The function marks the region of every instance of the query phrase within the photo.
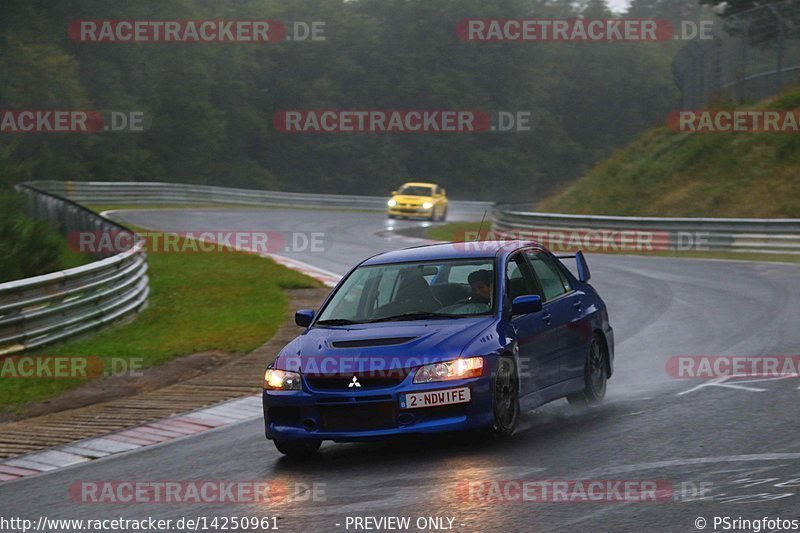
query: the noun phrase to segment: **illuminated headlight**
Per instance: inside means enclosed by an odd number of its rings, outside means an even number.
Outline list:
[[[425,365],[417,370],[413,382],[416,383],[425,383],[479,377],[483,374],[483,357],[472,357]]]
[[[429,202],[424,202],[422,205],[423,209],[428,210],[432,208],[433,207],[433,203]]]
[[[388,200],[387,204],[389,207],[393,207],[397,205],[397,204],[396,200],[392,199],[391,199],[389,200]]]
[[[268,390],[301,390],[301,377],[299,373],[274,369],[267,369],[264,378],[264,388]]]

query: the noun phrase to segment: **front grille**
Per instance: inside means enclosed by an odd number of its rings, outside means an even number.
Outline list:
[[[352,405],[319,405],[321,428],[324,431],[355,431],[385,429],[396,427],[396,413],[392,402],[376,402],[376,403]]]
[[[355,374],[359,387],[353,383],[353,375],[306,375],[305,379],[310,388],[318,390],[347,390],[356,391],[389,388],[395,387],[401,384],[404,380],[407,374],[405,370],[399,370],[395,371],[385,371],[381,373],[383,375],[372,376],[365,374]]]

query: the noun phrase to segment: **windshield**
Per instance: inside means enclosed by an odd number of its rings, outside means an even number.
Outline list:
[[[341,325],[398,320],[450,318],[461,318],[492,313],[495,307],[494,280],[494,259],[478,259],[474,260],[448,260],[366,266],[356,269],[336,292],[319,316],[318,325]]]
[[[427,186],[404,186],[399,190],[399,194],[403,195],[416,196],[433,196],[432,188]]]

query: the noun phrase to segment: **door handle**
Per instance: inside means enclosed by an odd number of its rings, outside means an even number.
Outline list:
[[[578,310],[580,310],[582,307],[582,301],[580,300],[576,300],[574,301],[573,302],[573,307],[574,307]]]
[[[552,317],[552,315],[548,312],[547,312],[542,315],[542,320],[546,322],[550,322]]]

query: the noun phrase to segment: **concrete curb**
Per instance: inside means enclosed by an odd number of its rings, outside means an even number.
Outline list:
[[[0,462],[0,484],[90,461],[99,458],[117,454],[169,441],[251,419],[261,416],[261,395],[255,395],[223,402],[209,407],[158,420],[99,436],[80,440],[66,444],[16,457]]]

